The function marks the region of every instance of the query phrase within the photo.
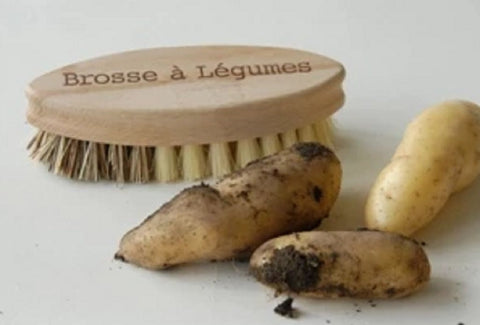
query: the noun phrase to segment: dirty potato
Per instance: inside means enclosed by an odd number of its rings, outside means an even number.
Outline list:
[[[365,210],[366,218],[366,225],[370,228],[410,235],[429,223],[438,213],[452,194],[468,186],[480,174],[480,107],[472,103],[458,100],[444,102],[427,109],[410,123],[399,146],[396,151],[390,163],[383,169],[370,191]]]
[[[408,295],[420,289],[429,279],[430,269],[429,262],[421,246],[412,240],[397,234],[375,231],[341,231],[335,232],[309,231],[282,236],[268,241],[259,247],[253,254],[250,261],[251,271],[259,281],[281,293],[295,294],[320,298],[328,297],[381,298],[394,298]]]
[[[341,169],[340,162],[332,151],[318,143],[300,143],[291,148],[251,163],[244,168],[226,177],[213,186],[203,184],[186,189],[156,211],[141,224],[122,237],[116,258],[150,269],[161,269],[178,264],[203,260],[221,260],[233,258],[243,258],[250,255],[254,249],[270,238],[291,232],[311,229],[317,226],[327,216],[339,192],[341,180]]]

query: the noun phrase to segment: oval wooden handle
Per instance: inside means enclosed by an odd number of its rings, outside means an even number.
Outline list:
[[[241,46],[195,46],[189,47],[159,48],[120,53],[89,60],[66,66],[39,77],[30,84],[26,91],[29,102],[27,117],[29,122],[42,130],[77,139],[116,144],[150,146],[196,144],[229,141],[278,133],[318,121],[330,115],[343,104],[344,96],[341,85],[345,73],[342,65],[331,59],[313,53],[291,49],[267,47]]]

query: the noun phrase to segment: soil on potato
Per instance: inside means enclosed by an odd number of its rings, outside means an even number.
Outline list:
[[[306,160],[309,161],[319,156],[328,157],[326,156],[330,155],[334,153],[328,148],[318,143],[312,142],[305,142],[303,143],[299,143],[295,145],[294,146],[295,150]]]
[[[319,271],[323,263],[316,254],[303,254],[296,250],[292,244],[283,248],[274,250],[273,255],[269,262],[258,268],[253,270],[259,279],[274,286],[281,291],[288,291],[297,293],[311,290],[315,288],[319,278]]]

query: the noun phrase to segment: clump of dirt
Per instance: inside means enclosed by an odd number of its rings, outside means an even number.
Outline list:
[[[293,300],[294,299],[289,297],[281,303],[274,308],[274,312],[282,316],[290,318],[296,318],[298,317],[298,313],[295,308],[292,307]]]
[[[319,279],[319,271],[323,263],[316,254],[303,254],[296,250],[292,244],[283,248],[274,250],[273,255],[269,263],[263,265],[255,270],[253,270],[262,281],[273,285],[280,291],[295,292],[295,293],[308,291],[314,289]]]
[[[302,157],[309,161],[318,156],[326,157],[327,156],[332,154],[332,151],[328,148],[318,143],[312,142],[306,142],[304,143],[299,143],[295,145],[294,146],[294,147]]]

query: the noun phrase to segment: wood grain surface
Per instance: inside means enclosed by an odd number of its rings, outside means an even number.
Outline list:
[[[26,91],[29,102],[27,118],[32,125],[49,132],[77,139],[116,144],[152,146],[157,145],[180,145],[232,141],[282,132],[309,124],[329,116],[343,104],[344,98],[341,83],[344,77],[344,70],[341,64],[324,56],[308,52],[283,48],[244,46],[193,46],[149,49],[114,54],[69,65],[40,76],[29,85]]]

